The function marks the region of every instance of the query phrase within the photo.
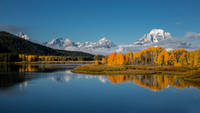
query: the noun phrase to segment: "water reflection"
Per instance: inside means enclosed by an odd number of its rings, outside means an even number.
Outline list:
[[[171,75],[116,75],[114,76],[108,76],[109,81],[114,84],[120,83],[133,82],[137,85],[147,88],[154,91],[161,91],[165,89],[166,88],[170,87],[174,87],[182,89],[186,88],[193,87],[200,89],[200,83],[196,82],[186,81],[182,79],[178,79],[178,77],[174,75],[173,76]]]
[[[29,64],[13,65],[5,65],[7,64],[3,65],[1,63],[0,68],[0,73],[5,72],[50,72],[61,71],[65,71],[67,69],[72,69],[76,67],[78,67],[76,66],[80,64],[75,65],[73,64],[58,65],[52,64],[54,65],[48,64]]]
[[[56,73],[55,72],[51,78],[51,80],[58,82],[69,82],[74,79],[82,79],[80,78],[89,79],[98,79],[100,82],[105,83],[106,83],[106,82],[108,78],[107,76],[101,75],[90,75],[76,74],[71,73],[71,71],[67,70],[69,71],[65,71],[64,73],[65,73],[64,75],[63,72],[61,72]]]
[[[53,80],[51,81],[60,82],[70,82],[74,79],[96,79],[103,83],[107,82],[113,84],[118,84],[130,82],[145,88],[147,88],[153,91],[161,91],[169,87],[173,87],[181,89],[192,87],[199,89],[200,89],[200,83],[187,81],[181,79],[177,79],[177,76],[168,75],[111,75],[107,76],[101,75],[87,75],[77,74],[71,73],[71,69],[75,68],[77,66],[71,65],[9,65],[9,66],[1,68],[0,77],[0,89],[4,89],[4,90],[12,87],[18,85],[22,88],[25,86],[27,87],[28,82],[34,80],[43,78]]]

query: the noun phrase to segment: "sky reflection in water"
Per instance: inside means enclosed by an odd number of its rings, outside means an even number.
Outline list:
[[[22,66],[13,70],[8,67],[5,69],[10,71],[1,70],[0,77],[0,105],[1,107],[0,112],[7,113],[20,112],[24,113],[47,112],[76,112],[80,113],[85,112],[89,113],[100,112],[98,113],[107,112],[116,112],[123,113],[127,112],[140,113],[146,112],[179,113],[177,112],[186,113],[198,113],[200,104],[200,96],[199,83],[194,83],[178,79],[174,76],[148,75],[118,75],[110,76],[90,75],[74,74],[69,71],[76,66],[67,65],[60,66],[50,65],[33,65],[29,66]]]

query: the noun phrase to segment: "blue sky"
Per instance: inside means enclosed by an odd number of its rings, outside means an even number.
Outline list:
[[[23,31],[24,33],[29,35],[33,40],[44,41],[49,41],[57,37],[69,38],[73,41],[78,41],[82,42],[89,41],[97,41],[103,37],[112,40],[116,45],[125,44],[130,44],[141,37],[152,29],[156,28],[159,29],[163,29],[166,31],[171,33],[173,37],[177,37],[181,38],[188,32],[195,32],[200,33],[200,6],[199,8],[200,0],[0,0],[0,25],[9,26],[7,27],[11,32],[15,33],[19,31]]]

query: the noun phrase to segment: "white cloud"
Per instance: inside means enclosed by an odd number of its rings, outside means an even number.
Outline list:
[[[200,34],[191,32],[189,32],[184,36],[183,40],[190,41],[188,40],[193,40],[200,39]]]
[[[136,45],[132,44],[128,45],[120,45],[117,47],[111,49],[101,48],[97,49],[93,49],[89,51],[86,49],[83,51],[95,54],[98,54],[107,55],[113,52],[118,52],[125,53],[130,51],[133,52],[140,51],[146,49],[150,47],[160,46],[165,48],[168,51],[174,50],[178,48],[184,48],[189,51],[196,50],[196,49],[200,49],[200,44],[192,44],[191,41],[198,39],[200,39],[200,34],[196,33],[188,33],[182,38],[175,38],[163,40],[158,42],[159,43],[153,43],[148,45],[142,46],[144,45]]]
[[[113,52],[118,52],[125,53],[130,51],[134,53],[134,52],[138,52],[142,50],[146,49],[150,47],[160,46],[165,48],[168,51],[174,50],[178,48],[184,48],[189,51],[195,50],[200,48],[200,44],[195,44],[191,42],[198,39],[200,39],[200,34],[198,33],[193,33],[189,32],[182,38],[171,38],[163,40],[160,41],[156,43],[152,43],[147,45],[138,45],[134,44],[126,45],[120,45],[116,47],[106,48],[101,48],[83,47],[69,46],[65,48],[65,50],[76,51],[81,51],[97,55],[97,54],[104,55],[108,55]],[[61,46],[54,46],[54,48],[61,49],[63,49],[59,47]]]
[[[178,25],[182,24],[182,22],[176,22],[176,25]]]

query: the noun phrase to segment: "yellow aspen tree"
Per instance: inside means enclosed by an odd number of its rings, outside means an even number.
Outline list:
[[[95,65],[99,65],[99,64],[98,60],[95,60]]]
[[[114,63],[115,58],[117,53],[115,52],[113,53],[112,53],[108,56],[107,63],[109,65],[113,65]]]
[[[156,63],[160,65],[163,65],[164,63],[164,58],[165,52],[163,52],[165,51],[161,52],[158,56]]]
[[[127,52],[129,53],[125,53],[124,57],[125,55],[125,64],[130,65],[132,62],[133,64],[133,53],[131,52]]]
[[[167,65],[169,64],[169,53],[166,51],[164,51],[164,64]]]
[[[106,64],[107,62],[106,58],[104,56],[102,59],[102,64]]]
[[[118,53],[116,57],[118,58],[116,58],[117,60],[117,65],[123,65],[125,63],[125,59],[123,54],[122,53]]]
[[[169,62],[173,67],[174,63],[175,65],[176,59],[173,53],[169,55]]]
[[[139,52],[135,52],[135,54],[133,56],[133,60],[135,64],[140,63],[141,60],[140,57],[141,54]]]
[[[179,64],[182,66],[187,65],[187,57],[186,52],[183,52],[183,53],[179,59]]]

